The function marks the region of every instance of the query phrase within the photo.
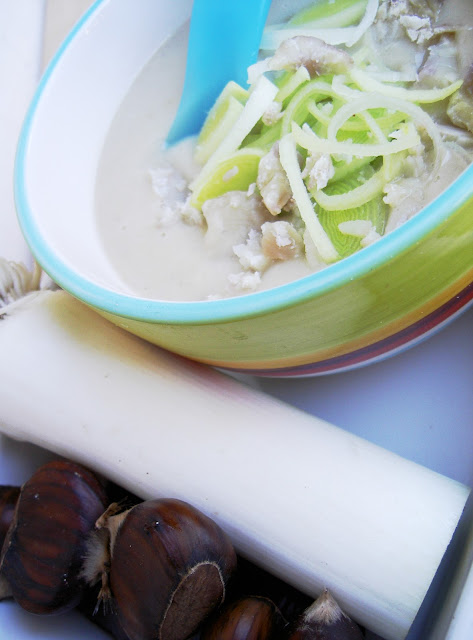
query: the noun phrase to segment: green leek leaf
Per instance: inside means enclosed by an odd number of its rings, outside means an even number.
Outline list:
[[[380,194],[359,207],[335,211],[328,211],[319,205],[315,204],[315,211],[321,224],[341,257],[347,257],[361,248],[361,238],[341,232],[338,227],[340,223],[348,221],[363,220],[369,221],[381,236],[384,232],[390,207],[383,202],[383,194]],[[327,186],[325,190],[330,197],[345,194],[360,186],[357,177],[350,176],[345,179]],[[370,179],[368,175],[376,175],[371,167],[364,169],[364,175]]]

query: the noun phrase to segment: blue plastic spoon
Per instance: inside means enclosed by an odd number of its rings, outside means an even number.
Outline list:
[[[247,67],[256,62],[260,43],[271,0],[194,0],[192,11],[184,86],[177,114],[166,139],[166,145],[170,146],[187,137],[196,134],[201,128],[208,112],[227,82],[233,80],[245,88],[247,84]]]

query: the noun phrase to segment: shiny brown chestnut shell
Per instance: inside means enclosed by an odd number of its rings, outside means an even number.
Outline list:
[[[274,603],[267,598],[258,596],[247,596],[239,599],[223,607],[221,611],[206,624],[200,640],[275,640],[280,637],[284,626],[284,619]]]
[[[37,614],[50,614],[63,612],[76,606],[80,599],[83,585],[80,574],[86,539],[97,519],[105,511],[106,497],[102,484],[92,472],[78,464],[66,461],[52,461],[40,467],[22,487],[11,525],[7,534],[0,558],[0,572],[8,583],[13,597],[24,610]]]
[[[0,552],[5,538],[12,521],[17,502],[20,492],[20,487],[7,485],[0,486]]]
[[[110,572],[110,587],[122,626],[131,640],[183,640],[191,636],[211,612],[222,603],[225,596],[226,585],[236,567],[236,554],[228,537],[215,522],[187,503],[173,499],[159,499],[144,502],[132,508],[127,514],[118,530],[113,548]]]

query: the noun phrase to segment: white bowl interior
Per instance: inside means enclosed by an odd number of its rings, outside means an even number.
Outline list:
[[[142,0],[138,3],[127,0],[105,0],[77,26],[44,75],[32,108],[23,186],[31,223],[42,245],[46,242],[49,255],[72,267],[91,282],[116,291],[124,291],[124,286],[106,258],[96,227],[94,197],[97,166],[106,134],[119,105],[138,74],[159,46],[189,18],[192,0]]]

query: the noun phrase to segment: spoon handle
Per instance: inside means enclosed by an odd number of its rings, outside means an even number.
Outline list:
[[[188,47],[186,72],[183,90],[177,114],[166,141],[167,145],[171,145],[183,138],[198,133],[210,108],[227,82],[231,80],[247,87],[247,67],[256,62],[262,34],[271,0],[238,0],[231,2],[224,0],[194,0],[192,13]]]

